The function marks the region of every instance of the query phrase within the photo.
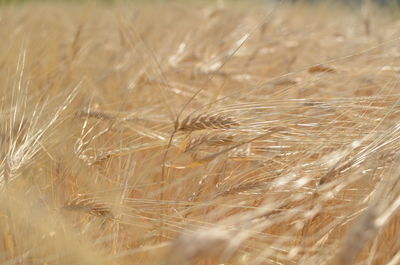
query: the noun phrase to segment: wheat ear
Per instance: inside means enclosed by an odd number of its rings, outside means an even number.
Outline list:
[[[183,131],[188,131],[188,132],[197,130],[210,129],[228,129],[240,125],[234,118],[221,114],[212,115],[208,114],[200,114],[200,115],[193,117],[190,115],[186,117],[178,127],[178,130]]]
[[[190,140],[185,149],[185,152],[190,151],[191,151],[197,148],[201,145],[210,146],[225,146],[234,143],[234,135],[220,134],[212,135],[206,134],[196,138],[194,138]]]
[[[66,202],[63,208],[63,209],[75,211],[79,211],[86,212],[94,216],[101,217],[112,218],[113,216],[111,209],[104,203],[99,201],[95,199],[82,194],[79,194],[78,196]]]

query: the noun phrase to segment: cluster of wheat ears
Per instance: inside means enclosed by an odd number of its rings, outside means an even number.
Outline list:
[[[400,146],[400,23],[396,10],[383,9],[369,3],[359,6],[340,6],[333,3],[314,4],[277,2],[249,3],[214,2],[124,3],[110,5],[54,3],[0,5],[0,265],[57,264],[156,264],[160,265],[219,264],[243,265],[288,264],[400,264],[400,158],[398,150]]]

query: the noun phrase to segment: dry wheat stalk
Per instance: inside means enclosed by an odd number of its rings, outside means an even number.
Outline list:
[[[209,115],[211,114],[200,114],[200,115],[193,117],[190,115],[186,117],[178,127],[178,130],[183,131],[188,131],[188,132],[197,130],[210,129],[228,129],[240,125],[234,118],[221,114]]]
[[[86,212],[94,216],[108,218],[112,218],[113,216],[111,209],[106,205],[102,202],[100,202],[95,199],[83,194],[78,194],[78,196],[66,202],[63,208],[63,209],[75,211],[79,211]]]

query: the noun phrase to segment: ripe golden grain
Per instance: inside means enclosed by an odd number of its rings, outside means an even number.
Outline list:
[[[212,114],[214,115],[206,114],[201,114],[194,117],[190,115],[185,118],[179,125],[178,130],[183,131],[187,131],[187,132],[199,130],[210,129],[227,129],[239,126],[240,124],[232,117],[227,116],[222,114]]]

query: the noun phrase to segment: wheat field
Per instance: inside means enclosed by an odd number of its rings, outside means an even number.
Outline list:
[[[65,265],[69,264],[246,265],[400,264],[400,155],[400,91],[400,23],[397,10],[375,6],[367,1],[361,6],[343,6],[335,2],[315,4],[280,2],[150,2],[109,4],[36,2],[0,5],[0,264]]]

